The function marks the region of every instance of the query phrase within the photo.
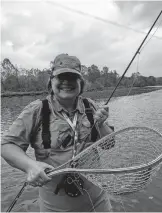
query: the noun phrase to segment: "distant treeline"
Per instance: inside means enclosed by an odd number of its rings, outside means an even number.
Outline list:
[[[10,60],[6,58],[1,63],[1,89],[2,93],[11,91],[14,92],[47,91],[47,83],[51,72],[50,68],[41,70],[39,69],[31,69],[19,68],[15,65],[12,64]],[[105,90],[106,88],[113,87],[116,85],[120,77],[116,70],[111,70],[106,66],[101,70],[94,64],[89,67],[82,65],[82,73],[86,82],[85,91],[101,90]],[[162,85],[162,77],[157,78],[153,76],[146,77],[137,72],[138,73],[133,73],[131,77],[124,77],[121,82],[120,86],[125,87],[132,87],[130,86],[138,87],[151,86]]]

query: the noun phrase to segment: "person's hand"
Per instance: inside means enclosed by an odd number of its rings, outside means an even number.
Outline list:
[[[94,114],[94,119],[98,124],[99,126],[103,124],[106,119],[108,118],[109,114],[109,107],[102,107],[98,109]]]
[[[53,178],[48,177],[45,171],[49,171],[54,169],[54,167],[50,165],[43,162],[35,161],[28,170],[27,173],[27,182],[34,187],[40,186],[38,187],[41,187],[42,186],[51,180]]]

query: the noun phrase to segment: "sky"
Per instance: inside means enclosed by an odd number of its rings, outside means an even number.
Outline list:
[[[104,0],[42,0],[38,1],[24,0],[19,1],[11,0],[1,1],[1,61],[5,58],[9,58],[14,65],[28,69],[33,68],[37,68],[41,69],[50,67],[50,61],[53,61],[56,56],[61,53],[67,53],[78,57],[83,65],[88,66],[94,64],[98,66],[100,70],[106,65],[111,70],[116,70],[119,75],[122,75],[147,33],[162,9],[162,1],[126,1]],[[162,14],[145,43],[143,48],[137,56],[125,76],[129,76],[133,73],[139,71],[141,75],[148,76],[162,77]]]

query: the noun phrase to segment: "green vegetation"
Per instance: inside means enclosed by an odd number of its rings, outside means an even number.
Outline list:
[[[12,95],[27,95],[47,93],[47,83],[52,70],[46,69],[41,70],[37,69],[32,69],[28,70],[23,68],[19,68],[11,63],[9,59],[5,58],[1,64],[1,86],[2,96]],[[104,96],[109,96],[107,94],[112,92],[112,88],[114,88],[118,81],[120,77],[116,70],[111,70],[106,66],[101,70],[94,64],[89,67],[82,65],[82,73],[86,82],[85,89],[85,94],[90,94],[90,97],[94,93],[100,98]],[[147,91],[146,86],[151,86],[162,85],[162,77],[156,78],[153,76],[146,77],[137,72],[138,73],[133,73],[131,77],[124,77],[120,84],[120,88],[116,92],[115,96],[127,95],[126,90],[127,92],[131,86],[136,87],[136,89],[133,89],[132,92],[135,93],[142,90],[137,89],[137,87],[142,89],[143,92]]]

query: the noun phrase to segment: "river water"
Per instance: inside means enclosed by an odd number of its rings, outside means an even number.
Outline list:
[[[109,104],[109,109],[110,113],[109,122],[111,125],[115,126],[115,130],[131,126],[146,126],[157,130],[162,133],[162,90],[158,90],[153,92],[132,96],[126,96],[113,99]],[[158,174],[147,188],[142,190],[142,191],[127,195],[117,196],[110,196],[114,212],[115,211],[118,212],[162,212],[162,167]],[[12,201],[19,191],[23,182],[25,179],[24,174],[20,171],[10,166],[2,159],[1,162],[1,211],[2,212],[6,211]],[[1,120],[1,128],[2,134],[7,130],[13,121],[26,105],[30,102],[38,98],[43,98],[40,96],[31,97],[29,96],[25,96],[23,97],[2,98],[2,102],[1,105],[2,109]],[[19,199],[17,203],[13,209],[13,211],[18,212],[35,212],[39,211],[37,198],[38,194],[37,188],[27,187]],[[30,156],[33,156],[30,148],[28,152]]]

